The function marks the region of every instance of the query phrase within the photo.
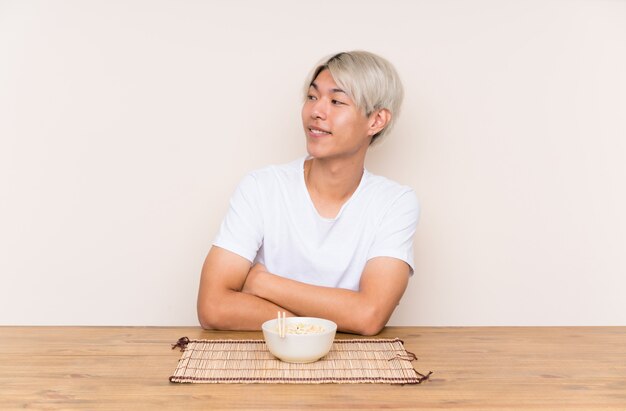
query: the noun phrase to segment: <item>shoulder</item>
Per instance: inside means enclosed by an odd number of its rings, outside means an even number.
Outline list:
[[[305,158],[303,158],[284,164],[267,166],[248,172],[241,180],[238,186],[238,191],[259,193],[262,192],[271,195],[273,190],[282,190],[289,187],[297,186],[302,177],[302,166]]]
[[[304,158],[300,158],[285,164],[275,165],[271,165],[258,169],[252,171],[247,174],[246,177],[260,182],[270,182],[279,179],[294,179],[302,175],[302,170]]]
[[[370,173],[366,169],[365,176],[367,179],[363,189],[366,195],[373,201],[379,202],[390,207],[399,207],[406,209],[419,209],[419,202],[415,191],[410,187],[394,181],[388,178]]]

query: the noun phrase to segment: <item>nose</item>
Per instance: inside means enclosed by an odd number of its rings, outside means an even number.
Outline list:
[[[324,102],[324,99],[319,99],[312,102],[311,113],[311,118],[316,119],[322,119],[322,120],[326,119],[327,111],[327,103]]]

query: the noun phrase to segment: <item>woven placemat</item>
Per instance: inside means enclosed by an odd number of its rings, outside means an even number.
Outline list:
[[[174,373],[170,378],[170,382],[181,383],[279,383],[302,384],[345,383],[369,383],[418,384],[427,379],[432,374],[422,375],[412,368],[411,361],[418,359],[413,354],[406,351],[401,339],[357,339],[335,340],[329,353],[319,361],[306,364],[295,364],[283,362],[275,358],[268,350],[263,340],[190,340],[183,336],[173,348],[180,347],[183,353]]]

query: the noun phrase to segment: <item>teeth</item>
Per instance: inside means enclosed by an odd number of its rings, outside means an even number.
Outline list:
[[[311,132],[315,134],[330,134],[330,133],[325,131],[314,129],[310,129]]]

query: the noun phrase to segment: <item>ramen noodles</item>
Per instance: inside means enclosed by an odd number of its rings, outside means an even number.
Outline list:
[[[293,323],[295,324],[290,324],[285,327],[285,334],[297,334],[299,335],[304,334],[311,334],[322,333],[326,330],[322,326],[315,324],[297,323]],[[278,325],[275,330],[280,333]]]

